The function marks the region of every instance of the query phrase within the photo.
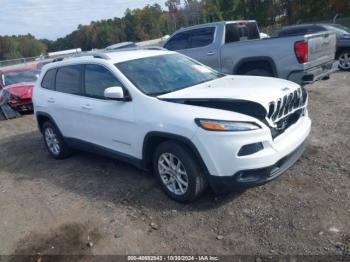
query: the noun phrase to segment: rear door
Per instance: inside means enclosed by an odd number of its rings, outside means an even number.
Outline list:
[[[55,91],[47,94],[46,98],[50,109],[50,113],[56,122],[60,130],[65,137],[82,139],[86,138],[85,134],[82,130],[82,126],[80,125],[81,113],[81,108],[80,103],[82,95],[82,65],[71,65],[58,68],[57,70],[55,82]]]
[[[175,34],[172,38],[168,40],[164,47],[170,50],[179,52],[186,55],[217,70],[219,69],[219,56],[218,52],[220,47],[215,45],[216,26],[210,26],[201,28],[188,30]]]

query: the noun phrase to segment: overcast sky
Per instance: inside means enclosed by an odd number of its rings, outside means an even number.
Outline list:
[[[66,35],[76,29],[79,24],[88,24],[92,21],[116,17],[122,17],[126,9],[141,8],[149,4],[159,3],[164,9],[164,0],[0,0],[0,35],[13,35],[30,33],[37,38],[46,38],[52,40]]]

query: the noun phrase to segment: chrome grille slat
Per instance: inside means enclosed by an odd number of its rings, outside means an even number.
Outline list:
[[[276,120],[277,117],[279,113],[281,106],[281,100],[280,98],[277,102],[277,104],[276,109],[273,115],[272,116],[272,120]]]
[[[278,118],[281,118],[285,109],[285,108],[287,104],[287,96],[284,96],[283,99],[282,105],[278,115]]]
[[[274,103],[276,102],[271,102],[269,105],[269,112],[267,117],[270,118],[271,118],[274,112],[276,104]]]
[[[269,111],[267,115],[267,119],[271,121],[273,126],[279,121],[291,113],[301,108],[305,105],[307,97],[307,94],[305,90],[302,90],[302,88],[298,88],[298,89],[288,94],[287,94],[275,101],[272,101],[269,105]]]

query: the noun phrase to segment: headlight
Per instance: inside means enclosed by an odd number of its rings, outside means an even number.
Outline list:
[[[196,119],[195,122],[201,127],[206,130],[217,131],[249,131],[258,129],[262,128],[260,126],[254,123],[248,122],[225,121],[222,120]]]

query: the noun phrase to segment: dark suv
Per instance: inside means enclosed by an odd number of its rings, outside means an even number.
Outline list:
[[[345,70],[350,70],[350,29],[344,26],[336,24],[304,24],[300,25],[296,25],[284,27],[273,35],[276,37],[282,37],[302,35],[311,34],[319,32],[328,31],[332,31],[336,33],[337,39],[337,46],[336,57],[339,61],[339,65],[340,69]]]

